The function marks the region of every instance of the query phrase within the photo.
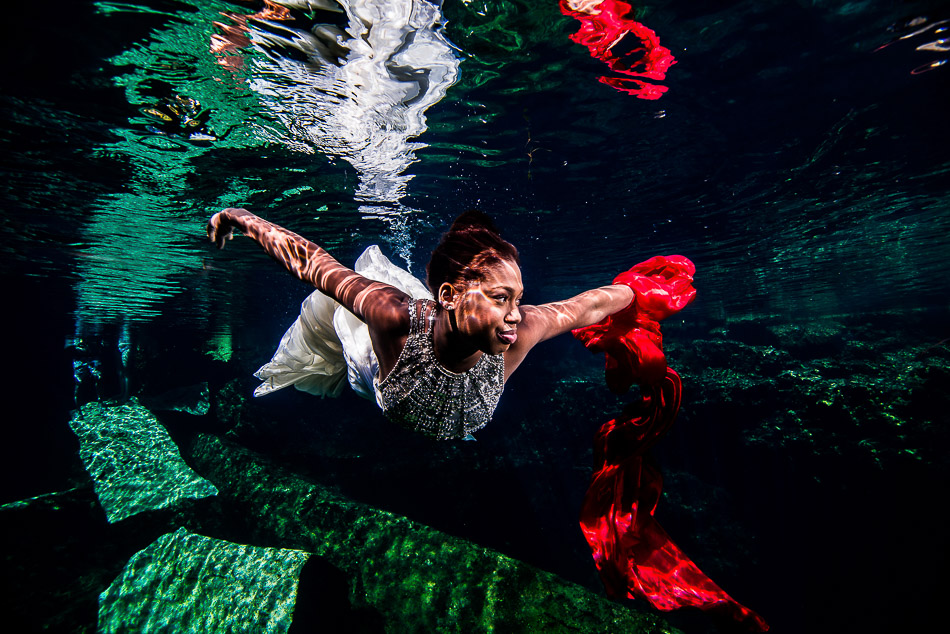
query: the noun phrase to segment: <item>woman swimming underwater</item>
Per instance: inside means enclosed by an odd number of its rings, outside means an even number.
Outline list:
[[[594,473],[581,512],[581,525],[609,597],[644,598],[660,610],[693,607],[718,613],[752,631],[767,631],[768,625],[758,614],[735,601],[701,571],[669,537],[653,516],[662,488],[662,478],[643,456],[667,432],[679,409],[682,389],[679,375],[667,365],[658,322],[684,308],[694,298],[692,262],[682,256],[655,256],[616,276],[613,284],[589,290],[567,300],[535,306],[521,305],[523,286],[517,249],[501,237],[489,217],[477,211],[464,212],[445,233],[427,265],[427,287],[388,260],[374,247],[369,247],[349,270],[316,244],[241,209],[226,209],[210,218],[208,237],[221,248],[238,228],[296,276],[318,288],[302,303],[300,316],[283,337],[275,356],[256,375],[263,380],[255,396],[291,385],[315,394],[337,395],[347,380],[360,395],[375,399],[389,419],[406,428],[437,439],[470,438],[490,420],[506,381],[536,344],[571,330],[592,351],[606,353],[606,382],[612,391],[623,394],[634,382],[640,385],[641,399],[600,427],[594,439]]]
[[[226,209],[212,216],[207,227],[209,238],[221,249],[235,228],[253,239],[289,271],[319,290],[303,303],[300,317],[285,335],[275,356],[257,375],[265,383],[255,392],[256,396],[292,384],[311,393],[338,395],[344,374],[358,393],[376,400],[387,418],[404,427],[438,439],[466,438],[489,422],[505,383],[535,345],[560,334],[596,323],[630,305],[636,297],[627,285],[610,285],[592,289],[566,300],[537,306],[521,305],[523,286],[517,249],[501,237],[490,218],[477,210],[463,213],[445,233],[426,267],[428,290],[407,272],[390,263],[375,246],[367,249],[353,270],[344,266],[318,245],[243,209]]]

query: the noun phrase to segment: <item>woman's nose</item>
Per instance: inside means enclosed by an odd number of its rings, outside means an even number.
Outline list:
[[[517,324],[521,322],[522,318],[519,308],[516,306],[510,311],[506,317],[506,322],[514,324]]]

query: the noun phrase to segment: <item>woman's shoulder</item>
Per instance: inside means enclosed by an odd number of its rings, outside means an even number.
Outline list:
[[[370,329],[392,336],[408,334],[410,328],[414,302],[413,298],[397,289],[391,287],[393,292],[386,292],[390,289],[379,289],[370,300],[371,305],[364,308],[365,320]]]

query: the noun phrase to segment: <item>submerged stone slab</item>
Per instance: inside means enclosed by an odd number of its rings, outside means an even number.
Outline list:
[[[657,615],[638,612],[518,560],[387,512],[342,498],[325,488],[299,478],[247,451],[210,435],[200,435],[190,447],[191,458],[197,469],[221,488],[224,498],[236,504],[235,515],[244,518],[255,539],[313,552],[343,571],[349,579],[351,604],[357,608],[371,608],[381,615],[389,632],[593,632],[665,633],[678,632]]]
[[[194,534],[182,528],[173,533],[166,534],[132,557],[119,577],[99,596],[99,632],[248,632],[267,634],[285,632],[291,624],[300,570],[310,555],[297,550],[266,548],[238,544]]]
[[[98,402],[85,404],[70,420],[70,425],[80,442],[80,457],[93,480],[96,493],[110,523],[116,522],[141,512],[166,508],[185,498],[197,499],[218,494],[217,490],[210,482],[199,476],[184,462],[177,447],[165,429],[152,414],[133,398],[125,404],[108,406]]]

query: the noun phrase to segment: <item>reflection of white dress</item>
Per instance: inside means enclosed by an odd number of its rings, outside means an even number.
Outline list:
[[[309,31],[280,23],[257,20],[245,22],[253,43],[265,54],[252,58],[256,68],[249,85],[263,97],[274,117],[284,125],[286,132],[270,131],[278,140],[294,149],[309,153],[316,149],[331,157],[341,157],[354,166],[360,178],[355,193],[358,200],[371,204],[400,202],[412,175],[404,173],[417,159],[415,152],[427,145],[418,139],[427,131],[426,111],[441,100],[457,80],[460,61],[455,48],[445,37],[441,0],[338,0],[322,3],[346,14],[346,27],[318,23]],[[278,5],[301,6],[301,2],[274,0]]]
[[[254,396],[262,396],[291,385],[302,391],[321,396],[338,396],[344,388],[344,376],[356,392],[366,398],[380,402],[375,385],[378,363],[366,324],[337,302],[320,291],[315,291],[302,302],[300,316],[284,334],[272,359],[254,374],[264,382],[254,390]],[[433,298],[423,283],[385,257],[376,245],[367,248],[357,260],[353,270],[368,278],[394,286],[415,298]]]

